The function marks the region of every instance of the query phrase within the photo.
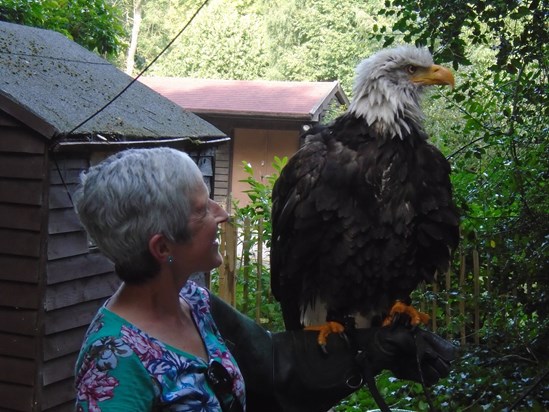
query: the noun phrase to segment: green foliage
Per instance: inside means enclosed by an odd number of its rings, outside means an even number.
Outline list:
[[[227,1],[213,0],[203,9],[161,60],[161,64],[154,66],[148,74],[190,77],[237,79],[257,78],[262,76],[265,65],[263,43],[258,35],[261,31],[260,21],[253,4],[248,1]],[[142,32],[146,38],[139,43],[137,61],[140,68],[151,61],[166,44],[177,34],[203,1],[181,0],[177,2],[167,2],[166,7],[159,8],[157,2],[145,2]]]
[[[374,23],[369,12],[375,6],[375,2],[366,5],[362,2],[330,0],[302,0],[293,2],[279,1],[279,7],[273,9],[266,22],[269,67],[266,73],[269,78],[288,80],[303,80],[316,81],[339,80],[349,91],[356,63],[372,51],[375,46],[367,41],[369,31]]]
[[[532,395],[525,398],[517,408],[516,411],[548,411],[549,386],[542,381],[539,385],[534,386],[538,378],[548,371],[547,358],[549,351],[545,345],[549,331],[549,320],[532,313],[513,296],[496,296],[486,291],[482,296],[483,304],[498,302],[498,307],[484,319],[481,334],[490,337],[484,345],[461,348],[459,360],[454,364],[450,375],[425,391],[419,384],[396,380],[387,371],[377,377],[377,385],[386,401],[391,407],[419,411],[428,411],[428,395],[437,411],[459,411],[466,410],[475,412],[504,410],[520,399],[523,393],[529,389],[533,389]],[[377,408],[367,390],[361,390],[345,400],[335,409],[340,412],[359,411]],[[453,330],[441,328],[437,331],[444,336]],[[431,297],[445,303],[444,297]]]
[[[122,27],[119,13],[117,9],[104,0],[3,0],[0,6],[0,20],[15,23],[58,31],[77,43],[106,57],[114,57],[118,51],[125,33]]]
[[[272,189],[282,169],[288,161],[287,157],[281,158],[275,156],[272,165],[276,172],[271,175],[267,176],[265,183],[255,179],[253,167],[248,162],[243,162],[243,167],[248,177],[241,181],[248,184],[250,189],[246,190],[250,203],[241,207],[236,202],[233,206],[233,219],[238,228],[238,239],[240,254],[237,259],[237,277],[236,306],[242,312],[255,319],[265,327],[272,331],[284,330],[284,326],[279,305],[270,293],[270,271],[267,259],[260,259],[259,250],[263,251],[261,258],[265,258],[268,254],[272,232],[271,219],[271,195]],[[258,286],[258,276],[261,284],[261,289],[259,293],[260,304],[257,308]],[[216,272],[214,271],[214,280],[216,280]],[[216,286],[214,281],[214,291]]]
[[[148,74],[172,76],[213,78],[324,81],[339,80],[346,91],[350,91],[356,63],[379,47],[379,42],[369,40],[368,36],[375,25],[388,20],[376,17],[374,11],[382,5],[381,0],[372,0],[366,4],[359,0],[346,1],[324,0],[231,1],[211,0],[163,57],[153,66]],[[157,1],[146,0],[143,5],[143,20],[136,61],[139,70],[144,68],[181,29],[202,2],[197,0]]]
[[[449,127],[438,129],[443,139],[438,141],[449,156],[453,167],[452,179],[457,200],[463,211],[461,252],[467,257],[466,283],[461,288],[453,276],[450,295],[435,297],[441,305],[462,300],[467,303],[467,314],[471,313],[474,298],[471,254],[474,249],[480,254],[480,295],[477,303],[480,316],[479,346],[467,346],[450,377],[433,391],[436,402],[446,402],[445,410],[493,410],[507,408],[529,388],[533,392],[524,399],[518,410],[549,410],[549,382],[534,382],[549,367],[547,309],[549,301],[549,233],[547,180],[549,167],[549,147],[547,75],[549,29],[546,23],[548,12],[547,1],[505,2],[483,2],[388,0],[382,15],[396,18],[390,34],[377,34],[387,45],[397,39],[427,45],[435,51],[437,62],[450,62],[458,71],[458,88],[449,96],[434,96],[437,100],[430,108],[429,115],[444,100],[447,106],[462,117]],[[473,329],[472,318],[456,316],[449,327],[438,331],[458,337],[459,324],[465,324],[468,331]],[[474,343],[470,334],[466,342]],[[459,269],[456,261],[453,273]]]

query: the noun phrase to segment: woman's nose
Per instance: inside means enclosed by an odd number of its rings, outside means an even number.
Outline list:
[[[223,207],[216,202],[212,200],[214,204],[215,215],[219,223],[223,222],[228,220],[229,215],[228,214]]]

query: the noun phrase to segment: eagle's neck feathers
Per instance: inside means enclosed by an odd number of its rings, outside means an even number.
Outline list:
[[[424,87],[411,82],[405,68],[411,64],[425,67],[432,64],[432,57],[426,49],[419,49],[407,47],[402,47],[380,53],[361,62],[357,67],[352,99],[348,112],[359,118],[363,118],[371,129],[380,137],[386,139],[398,138],[404,139],[414,131],[423,134],[423,113],[420,106],[420,98]]]
[[[349,111],[357,117],[364,119],[370,128],[372,128],[378,135],[389,139],[397,137],[403,139],[412,132],[412,128],[419,131],[423,131],[423,114],[418,104],[419,97],[407,90],[402,90],[394,89],[389,92],[383,91],[386,86],[379,83],[366,90],[356,99],[352,101]]]

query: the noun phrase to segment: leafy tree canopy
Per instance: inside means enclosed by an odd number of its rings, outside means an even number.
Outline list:
[[[113,57],[118,53],[121,45],[121,40],[125,35],[119,15],[119,11],[105,0],[3,0],[0,4],[0,20],[20,24],[58,31],[77,43],[104,56]]]

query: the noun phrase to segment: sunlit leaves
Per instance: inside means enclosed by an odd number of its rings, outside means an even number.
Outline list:
[[[58,31],[81,45],[106,57],[113,57],[117,54],[122,43],[124,32],[121,21],[119,11],[105,0],[3,0],[0,6],[0,20]]]

